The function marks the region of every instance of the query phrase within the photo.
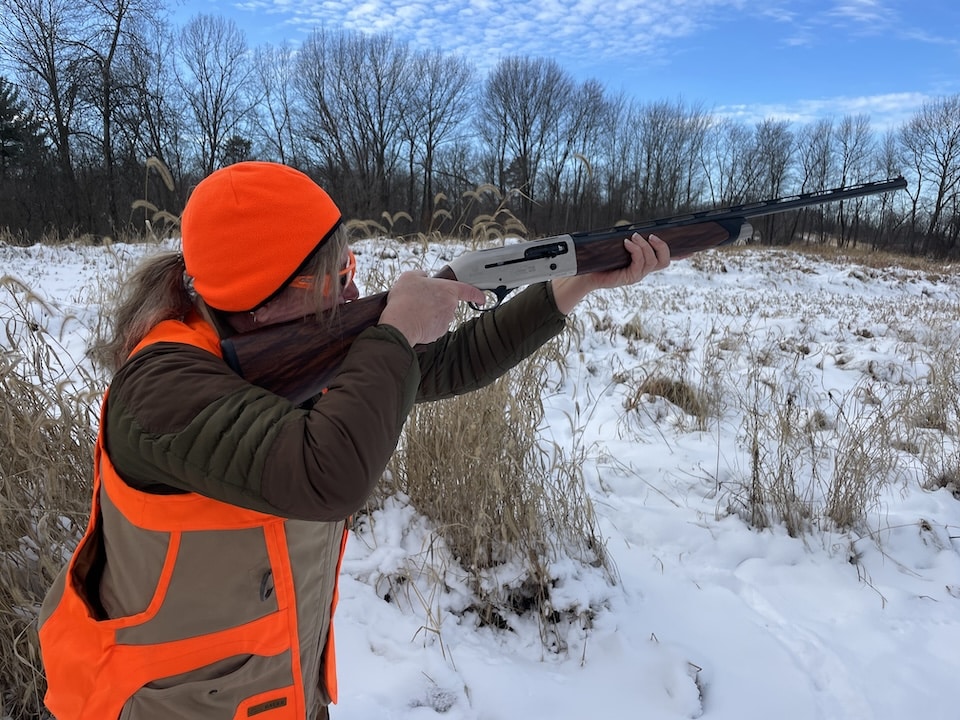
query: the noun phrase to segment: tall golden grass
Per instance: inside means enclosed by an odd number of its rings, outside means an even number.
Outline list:
[[[45,689],[36,631],[36,617],[43,597],[81,535],[89,514],[93,442],[95,438],[98,406],[103,384],[90,374],[74,375],[75,360],[59,355],[58,344],[33,321],[32,309],[43,301],[29,294],[18,282],[9,277],[0,279],[0,307],[8,350],[0,352],[0,558],[0,717],[24,718],[43,717],[42,699]]]
[[[432,523],[434,534],[442,543],[475,600],[465,611],[476,615],[482,625],[510,628],[515,618],[531,614],[538,619],[543,645],[556,653],[566,648],[565,628],[568,623],[584,624],[595,608],[565,607],[551,593],[556,580],[551,565],[570,558],[585,567],[597,568],[612,584],[614,573],[583,478],[583,449],[546,441],[542,435],[544,416],[542,396],[550,367],[563,360],[563,338],[546,345],[537,355],[485,389],[447,400],[415,406],[375,504],[398,492]],[[415,562],[403,568],[398,576],[406,580],[423,569]],[[498,571],[509,567],[506,577]]]

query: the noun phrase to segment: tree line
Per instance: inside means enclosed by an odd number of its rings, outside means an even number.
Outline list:
[[[960,95],[931,99],[900,127],[877,132],[866,115],[827,118],[800,125],[773,118],[749,125],[716,115],[699,104],[680,100],[646,100],[608,91],[600,80],[577,81],[554,60],[517,56],[502,59],[483,75],[462,56],[415,49],[393,36],[317,28],[301,43],[250,46],[236,22],[218,15],[199,14],[176,27],[161,0],[0,0],[0,227],[27,241],[43,235],[117,236],[178,215],[193,185],[216,168],[244,159],[274,160],[300,168],[327,189],[349,218],[380,220],[391,233],[464,234],[481,218],[518,220],[530,235],[587,229],[904,175],[909,191],[765,218],[756,225],[760,242],[781,243],[798,239],[882,248],[941,257],[956,255],[960,220]]]

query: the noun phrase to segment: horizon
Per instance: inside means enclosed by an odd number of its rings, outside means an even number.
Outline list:
[[[771,118],[799,123],[867,114],[875,131],[893,128],[908,120],[925,103],[960,91],[960,42],[951,30],[960,27],[960,6],[928,0],[781,0],[753,10],[742,0],[624,0],[617,5],[586,0],[520,0],[505,5],[483,0],[460,5],[399,0],[367,0],[358,4],[341,0],[209,0],[173,11],[178,26],[200,12],[234,19],[250,45],[299,43],[315,28],[389,34],[417,49],[464,55],[482,74],[502,58],[514,55],[552,58],[577,81],[599,80],[611,94],[621,93],[640,102],[676,99],[701,107],[709,113],[751,123]],[[480,27],[484,32],[463,32]]]

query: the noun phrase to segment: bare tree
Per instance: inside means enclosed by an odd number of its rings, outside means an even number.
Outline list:
[[[62,228],[69,227],[80,220],[79,196],[73,159],[72,144],[77,121],[75,116],[83,77],[80,51],[75,42],[81,23],[80,7],[70,0],[0,0],[5,20],[0,26],[3,48],[16,70],[23,96],[31,113],[43,123],[46,135],[54,146],[62,185],[56,192],[48,211],[50,220]]]
[[[302,109],[298,124],[300,134],[308,141],[313,161],[320,165],[325,175],[325,183],[335,194],[345,186],[343,180],[349,173],[352,154],[349,148],[348,128],[341,132],[336,131],[342,120],[347,121],[347,112],[339,95],[338,82],[342,74],[338,66],[336,35],[328,31],[316,30],[305,41],[297,54],[294,84]]]
[[[380,208],[389,210],[393,176],[402,155],[401,144],[403,117],[410,109],[414,79],[410,53],[407,44],[396,42],[391,36],[383,34],[363,39],[355,53],[349,54],[351,83],[348,92],[364,133],[369,139],[369,151],[372,158],[373,189]]]
[[[123,118],[119,125],[120,131],[126,133],[126,143],[140,159],[155,157],[179,180],[183,179],[186,148],[186,109],[174,100],[179,94],[175,64],[176,55],[175,38],[164,20],[157,19],[150,24],[154,31],[147,35],[148,44],[130,59],[128,68],[130,103],[120,108]],[[176,208],[166,208],[172,212]]]
[[[148,43],[146,33],[149,27],[148,22],[155,20],[159,9],[155,0],[85,0],[84,28],[74,42],[81,49],[83,65],[91,71],[87,76],[89,102],[98,117],[97,132],[91,133],[93,141],[98,148],[102,170],[102,189],[106,197],[106,213],[110,229],[115,231],[121,222],[118,200],[118,182],[115,155],[114,129],[120,118],[122,105],[133,100],[131,82],[136,79],[133,73],[136,60],[146,54]]]
[[[821,190],[833,185],[837,174],[836,167],[835,138],[833,119],[826,118],[808,124],[800,128],[797,137],[797,151],[800,176],[800,191],[805,192]],[[804,235],[813,226],[819,243],[823,244],[827,241],[826,213],[823,205],[803,210],[797,215],[797,229]]]
[[[468,133],[462,136],[457,135],[448,142],[438,148],[434,165],[434,175],[442,191],[434,194],[434,199],[437,208],[441,207],[451,214],[451,231],[457,233],[470,224],[471,210],[475,208],[476,189],[491,175],[484,175],[481,153],[475,140]]]
[[[604,116],[599,136],[601,162],[595,164],[595,172],[601,175],[602,197],[606,205],[606,216],[610,224],[636,220],[636,210],[639,205],[639,172],[635,161],[638,154],[639,138],[637,131],[639,110],[637,103],[621,92],[609,101],[608,109]]]
[[[709,117],[699,107],[685,108],[682,101],[651,103],[644,108],[639,117],[640,148],[640,180],[642,204],[639,210],[646,217],[671,213],[681,208],[689,207],[699,200],[702,189],[699,180],[702,169],[702,152],[709,125]]]
[[[555,61],[541,58],[509,57],[500,61],[490,73],[483,88],[479,119],[481,136],[497,160],[495,181],[503,193],[516,190],[519,198],[519,208],[525,222],[532,223],[535,200],[541,192],[538,183],[540,173],[562,118],[565,106],[572,94],[574,81]]]
[[[709,190],[711,202],[716,205],[731,205],[744,201],[751,188],[755,187],[757,183],[756,175],[758,168],[753,162],[753,129],[727,118],[715,122],[709,127],[701,156],[704,173]]]
[[[180,77],[180,85],[188,104],[196,127],[200,145],[200,170],[205,175],[212,173],[220,157],[226,139],[235,134],[251,107],[245,95],[252,70],[248,57],[245,37],[234,21],[223,17],[200,14],[189,20],[180,33],[180,49],[185,71]]]
[[[548,225],[546,229],[552,232],[568,228],[572,223],[585,228],[591,223],[591,213],[584,196],[593,190],[593,174],[592,159],[599,159],[601,144],[598,138],[605,124],[605,115],[610,109],[605,99],[603,86],[597,80],[589,80],[576,86],[564,106],[558,123],[553,129],[552,149],[546,154],[545,163],[546,200],[548,204]],[[553,223],[555,218],[560,224]]]
[[[927,220],[925,224],[922,252],[935,249],[934,244],[945,210],[952,205],[960,180],[960,95],[954,95],[925,103],[912,119],[902,128],[899,139],[904,153],[904,161],[915,175],[914,201],[911,216],[911,228],[914,235],[921,231],[920,209],[926,203]],[[935,252],[942,253],[949,249],[941,246]]]
[[[834,184],[837,176],[835,142],[837,136],[834,131],[833,119],[824,118],[801,127],[797,135],[797,152],[800,177],[800,192],[820,190]]]
[[[869,174],[871,160],[873,156],[875,142],[868,116],[862,114],[855,116],[845,116],[837,127],[835,133],[838,156],[838,167],[841,185],[857,184],[866,180]],[[855,246],[857,229],[860,223],[861,214],[866,200],[857,199],[846,203],[842,201],[837,204],[838,246],[842,247],[848,244]],[[853,208],[853,214],[847,212],[851,204]]]
[[[844,116],[835,129],[835,137],[837,157],[837,167],[840,184],[844,186],[867,181],[870,171],[870,166],[875,150],[875,138],[871,127],[869,115]]]
[[[907,212],[903,210],[902,197],[909,197],[909,193],[887,193],[879,196],[876,206],[876,231],[872,243],[874,249],[887,247],[895,241],[895,235],[901,228],[907,216]],[[891,178],[902,175],[902,154],[896,131],[891,129],[886,132],[875,146],[873,166],[882,177]]]
[[[252,120],[261,137],[266,157],[285,164],[300,165],[304,159],[302,144],[295,127],[296,103],[294,92],[296,69],[296,52],[294,47],[288,44],[277,46],[267,44],[256,48],[253,63],[255,81],[262,96],[252,112]]]
[[[758,123],[756,127],[753,160],[758,169],[757,185],[753,190],[755,196],[750,199],[773,198],[783,195],[788,182],[793,159],[793,149],[794,137],[787,121],[768,119]],[[765,242],[774,242],[779,231],[785,227],[786,219],[775,214],[760,220],[761,232]],[[784,240],[788,241],[792,238],[788,235]]]
[[[438,151],[445,144],[461,138],[465,130],[475,91],[475,71],[464,58],[457,56],[446,56],[438,52],[429,52],[414,56],[411,90],[413,94],[407,110],[401,117],[404,135],[408,144],[409,202],[411,209],[418,205],[421,228],[431,228],[434,219],[437,184],[436,169]],[[414,196],[418,184],[421,189],[418,204]]]
[[[754,161],[759,169],[755,191],[761,196],[775,197],[782,194],[788,181],[793,157],[793,134],[787,121],[768,119],[757,124],[754,136]]]
[[[392,187],[402,152],[402,118],[408,109],[412,94],[412,65],[407,45],[397,42],[386,34],[371,36],[356,33],[319,31],[313,33],[301,49],[298,59],[298,87],[304,106],[303,131],[311,140],[327,182],[349,214],[361,217],[370,217],[390,208]]]

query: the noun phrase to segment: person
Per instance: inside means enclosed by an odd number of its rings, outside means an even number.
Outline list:
[[[281,164],[245,161],[214,172],[195,186],[182,215],[181,253],[160,253],[140,267],[125,287],[113,317],[114,333],[94,349],[114,373],[103,402],[96,446],[92,512],[85,535],[44,600],[39,619],[39,637],[48,686],[45,703],[57,720],[147,720],[177,718],[284,720],[325,718],[337,695],[332,618],[337,601],[336,583],[350,515],[362,508],[386,466],[413,404],[472,390],[500,376],[564,328],[567,314],[591,291],[634,283],[671,262],[668,246],[654,236],[624,241],[632,262],[621,270],[558,279],[526,288],[509,301],[450,330],[459,302],[484,303],[484,294],[473,286],[412,271],[402,273],[391,287],[378,324],[360,333],[325,392],[300,406],[242,379],[221,359],[221,337],[318,312],[358,298],[355,267],[338,206],[309,176]]]

